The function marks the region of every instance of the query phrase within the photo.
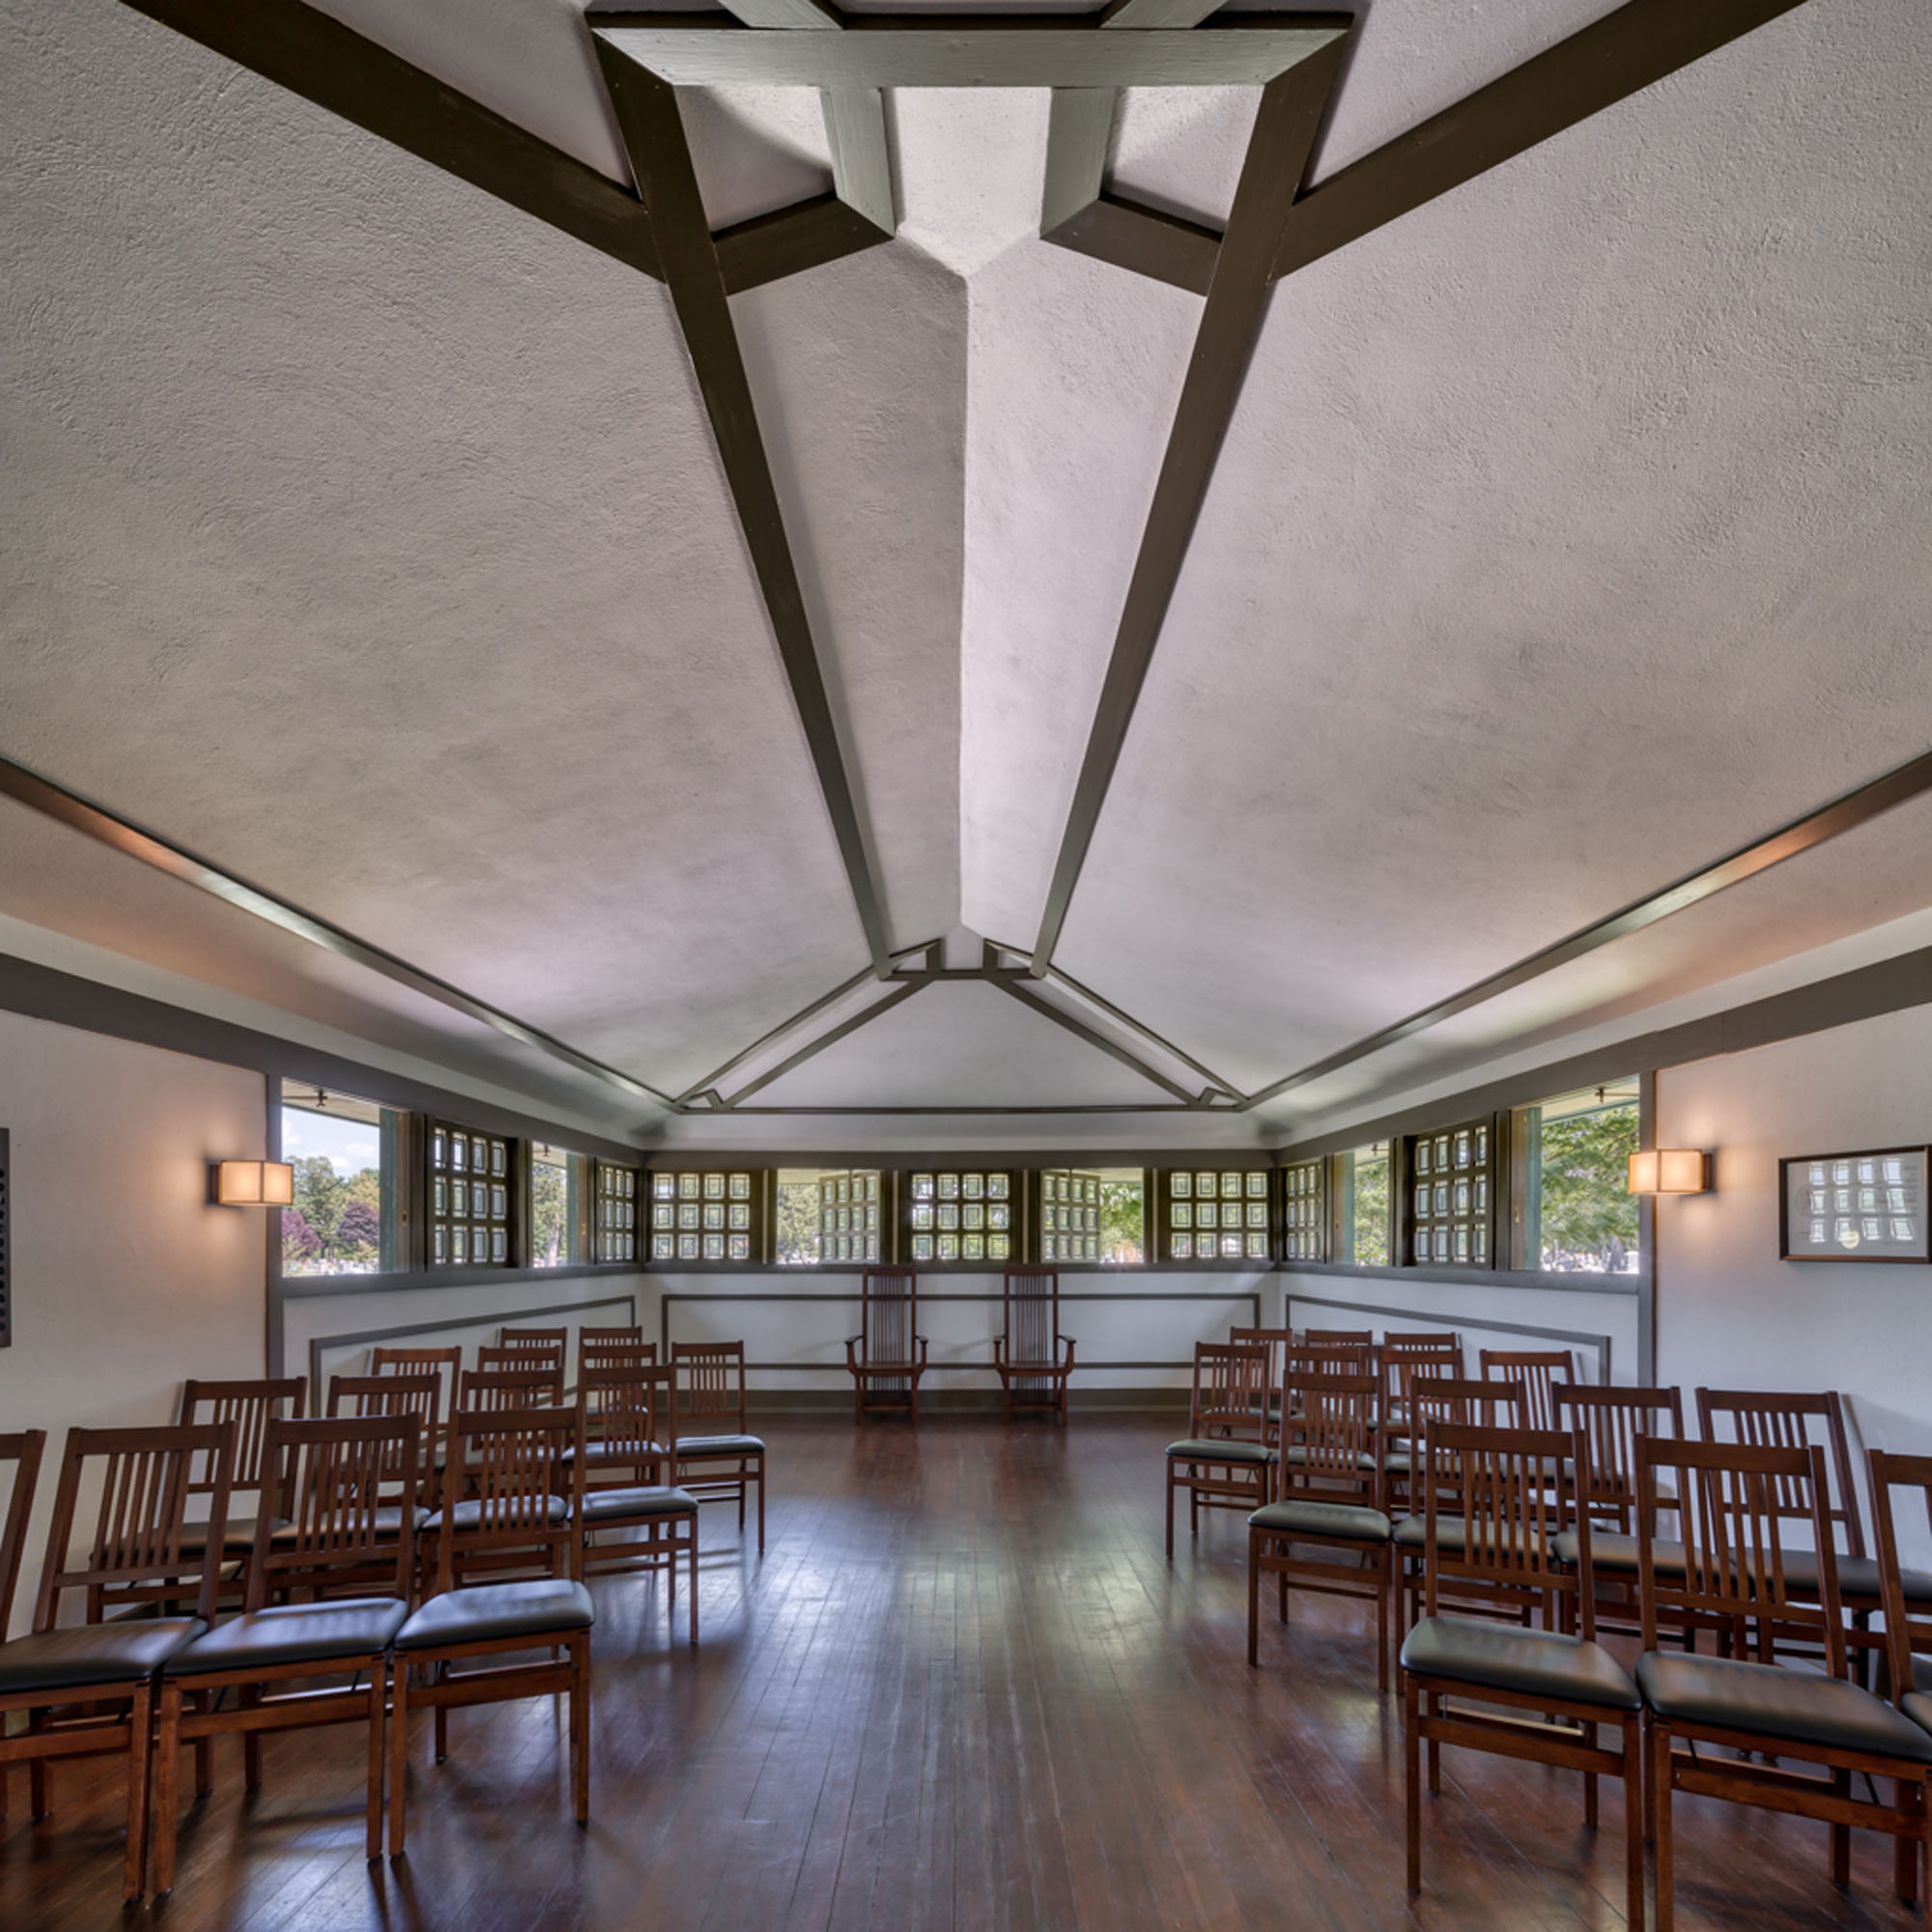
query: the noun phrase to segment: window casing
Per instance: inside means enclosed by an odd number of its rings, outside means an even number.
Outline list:
[[[816,1262],[832,1264],[877,1264],[882,1258],[887,1220],[883,1174],[875,1171],[838,1171],[818,1174],[810,1180],[814,1187],[817,1229]]]
[[[280,1141],[283,1157],[294,1169],[295,1198],[291,1208],[280,1210],[281,1266],[284,1277],[387,1272],[408,1264],[408,1213],[399,1178],[405,1171],[402,1154],[410,1117],[375,1103],[285,1078],[280,1090]]]
[[[529,1239],[529,1265],[534,1268],[565,1266],[583,1261],[586,1251],[585,1204],[588,1158],[545,1143],[528,1144],[528,1196],[526,1224]]]
[[[431,1122],[426,1143],[431,1265],[509,1265],[513,1259],[513,1144],[509,1139],[445,1122]]]
[[[1272,1258],[1269,1170],[1216,1169],[1162,1170],[1157,1179],[1156,1208],[1158,1254],[1162,1261],[1230,1264],[1245,1262],[1266,1264]]]
[[[1628,1156],[1639,1146],[1639,1080],[1632,1076],[1513,1110],[1510,1120],[1511,1232],[1510,1266],[1520,1269],[1554,1273],[1635,1274],[1639,1264],[1638,1202],[1628,1190]]]
[[[956,1263],[1004,1265],[1019,1258],[1019,1190],[1012,1171],[979,1169],[915,1172],[906,1177],[902,1193],[903,1253],[913,1264]]]
[[[600,1161],[595,1163],[595,1258],[600,1263],[635,1263],[638,1259],[639,1170],[621,1165]]]
[[[1040,1191],[1038,1251],[1040,1263],[1097,1263],[1101,1258],[1102,1179],[1098,1172],[1046,1169],[1039,1174]]]
[[[687,1171],[651,1173],[651,1260],[660,1263],[749,1263],[762,1258],[759,1176],[744,1171]]]
[[[1392,1148],[1387,1141],[1377,1141],[1333,1156],[1330,1166],[1330,1255],[1339,1264],[1383,1267],[1392,1262],[1394,1214]]]
[[[1408,1175],[1407,1261],[1416,1266],[1489,1267],[1491,1261],[1493,1128],[1488,1118],[1409,1137],[1406,1143]]]
[[[1296,1163],[1283,1170],[1283,1214],[1282,1258],[1284,1262],[1322,1262],[1327,1256],[1327,1226],[1323,1162],[1317,1160]]]

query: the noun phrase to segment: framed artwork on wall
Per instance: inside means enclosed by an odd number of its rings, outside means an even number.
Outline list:
[[[1916,1147],[1791,1157],[1780,1160],[1780,1259],[1794,1261],[1932,1263],[1932,1234],[1928,1234],[1928,1148]]]

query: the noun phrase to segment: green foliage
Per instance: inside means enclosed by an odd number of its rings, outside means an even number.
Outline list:
[[[379,1171],[368,1167],[350,1179],[342,1179],[325,1154],[296,1157],[293,1166],[293,1209],[283,1215],[283,1265],[287,1273],[321,1273],[376,1267],[380,1262],[381,1215],[381,1182]]]
[[[1140,1179],[1115,1181],[1101,1179],[1100,1252],[1102,1259],[1136,1264],[1144,1259],[1146,1241],[1144,1185]]]
[[[327,1155],[298,1156],[294,1162],[294,1202],[312,1230],[327,1244],[332,1240],[349,1198],[349,1184],[340,1179]]]
[[[1387,1265],[1390,1259],[1389,1237],[1390,1220],[1390,1163],[1386,1157],[1364,1161],[1351,1154],[1348,1159],[1352,1179],[1352,1261],[1358,1265]]]
[[[820,1255],[819,1185],[815,1179],[802,1181],[780,1180],[777,1187],[776,1217],[777,1258],[780,1263],[810,1264],[817,1262]]]
[[[1540,1123],[1541,1209],[1536,1242],[1542,1267],[1561,1269],[1580,1266],[1622,1272],[1625,1257],[1638,1245],[1637,1201],[1627,1192],[1627,1157],[1637,1148],[1638,1124],[1635,1107],[1619,1107]]]
[[[544,1160],[531,1164],[531,1227],[533,1265],[543,1266],[558,1265],[568,1260],[568,1192],[566,1171]]]

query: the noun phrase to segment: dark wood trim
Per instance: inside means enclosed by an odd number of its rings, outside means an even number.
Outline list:
[[[1515,1107],[1634,1073],[1640,1075],[1766,1045],[1932,1003],[1932,948],[1925,948],[1701,1018],[1550,1063],[1395,1112],[1279,1145],[1275,1159],[1285,1164],[1446,1123],[1463,1114]]]
[[[583,1278],[615,1278],[647,1273],[647,1262],[564,1264],[552,1267],[489,1264],[421,1267],[378,1274],[280,1277],[283,1302],[327,1299],[384,1293],[415,1293],[426,1289],[492,1287],[525,1283],[535,1284]]]
[[[1300,199],[1281,244],[1273,273],[1286,276],[1567,129],[1804,3],[1800,0],[1705,0],[1688,7],[1680,0],[1630,0],[1623,6],[1319,184]]]
[[[1000,976],[991,981],[1008,995],[1098,1051],[1108,1055],[1144,1079],[1191,1107],[1206,1111],[1215,1104],[1211,1091],[1195,1096],[1183,1086],[1156,1070],[1127,1049],[1072,1015],[1064,1012],[1038,997],[1011,976]]]
[[[884,94],[879,88],[841,88],[825,90],[820,99],[831,154],[836,192],[888,240],[897,227],[897,207]]]
[[[892,236],[833,192],[729,226],[713,237],[726,295],[736,295],[819,267],[890,241]]]
[[[1337,1280],[1379,1280],[1446,1287],[1492,1288],[1516,1291],[1603,1294],[1620,1298],[1639,1297],[1641,1291],[1641,1276],[1591,1276],[1579,1274],[1553,1274],[1512,1268],[1458,1267],[1434,1264],[1361,1264],[1284,1260],[1275,1265],[1282,1275],[1325,1277]]]
[[[1042,914],[1029,971],[1037,979],[1047,973],[1191,539],[1266,308],[1271,270],[1348,41],[1339,37],[1264,88],[1179,399]],[[1105,43],[1138,43],[1149,36],[1122,33],[1097,36]]]
[[[1217,230],[1105,191],[1041,236],[1044,241],[1202,297],[1208,294],[1222,239]]]
[[[1194,27],[1212,16],[1222,0],[1112,0],[1101,14],[1099,24],[1108,29],[1185,29]]]
[[[737,1111],[741,1101],[836,1043],[908,1000],[931,982],[923,977],[892,984],[891,989],[879,1000],[818,1036],[722,1102],[722,1111]]]
[[[731,313],[718,247],[709,231],[672,87],[620,52],[600,33],[594,43],[613,111],[652,220],[664,271],[750,552],[874,968],[882,978],[891,971],[891,947],[882,894],[837,729]],[[813,33],[780,33],[780,43],[809,43],[846,38]]]
[[[1248,1095],[1240,1104],[1244,1111],[1305,1085],[1482,1004],[1706,898],[1932,790],[1932,752],[1853,790],[1492,975]]]
[[[1324,1296],[1300,1294],[1284,1283],[1284,1322],[1289,1321],[1289,1304],[1295,1300],[1321,1307],[1369,1314],[1405,1321],[1436,1322],[1446,1327],[1465,1328],[1550,1340],[1598,1350],[1601,1383],[1610,1384],[1614,1338],[1610,1335],[1511,1322],[1435,1308],[1408,1309]]]
[[[108,810],[8,759],[0,758],[0,793],[49,818],[280,929],[402,985],[626,1094],[668,1108],[673,1102],[645,1082],[595,1059],[439,978]]]
[[[728,0],[727,11],[744,25],[756,28],[786,30],[836,30],[841,25],[837,15],[817,4],[817,0]]]
[[[129,7],[238,64],[653,278],[663,279],[651,225],[640,200],[622,186],[300,0],[125,0]]]
[[[827,89],[897,87],[1087,87],[1266,85],[1337,40],[1350,23],[1335,14],[1227,14],[1208,28],[1101,33],[1095,20],[1062,15],[858,14],[845,16],[838,34],[745,27],[726,14],[659,14],[597,7],[586,16],[595,37],[673,86],[757,84]]]
[[[1080,999],[1137,1035],[1197,1074],[1218,1092],[1233,1096],[1238,1095],[1239,1089],[1150,1027],[1132,1016],[1055,964],[1050,967],[1047,977],[1059,982]],[[1014,949],[1001,949],[1011,953]]]
[[[757,1150],[672,1145],[653,1150],[642,1157],[652,1171],[672,1172],[775,1168],[873,1171],[889,1174],[959,1169],[1028,1171],[1037,1168],[1132,1169],[1222,1166],[1237,1160],[1245,1167],[1265,1166],[1271,1158],[1265,1150],[1251,1143],[1236,1147],[1204,1147],[1150,1151],[1137,1148],[1116,1150],[1074,1148],[971,1150],[949,1149],[802,1151],[798,1149]]]

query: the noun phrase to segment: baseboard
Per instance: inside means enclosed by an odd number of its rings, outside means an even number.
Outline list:
[[[1187,1413],[1190,1392],[1183,1388],[1068,1388],[1068,1406],[1071,1411]],[[852,1406],[851,1393],[833,1390],[753,1390],[748,1393],[748,1411],[756,1414],[848,1413]],[[1003,1404],[1000,1390],[950,1390],[922,1391],[922,1413],[1002,1415]]]

